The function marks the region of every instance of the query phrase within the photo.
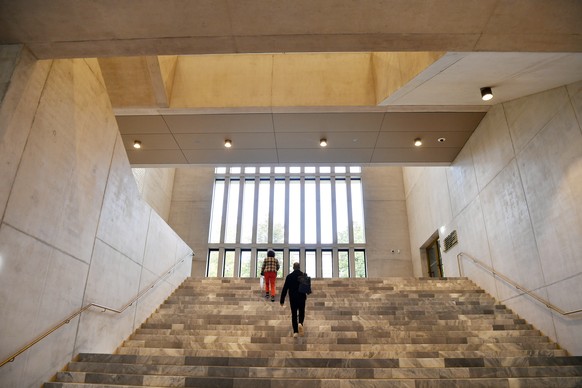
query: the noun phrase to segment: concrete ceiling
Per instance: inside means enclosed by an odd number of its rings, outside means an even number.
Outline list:
[[[227,0],[170,1],[144,0],[137,2],[60,0],[48,1],[0,1],[0,44],[24,44],[38,59],[53,58],[98,57],[131,164],[147,166],[198,164],[239,164],[374,163],[444,165],[451,163],[491,105],[582,80],[582,1],[556,0],[507,1],[499,0],[466,0],[461,3],[451,0],[382,0],[370,2],[331,0],[307,1]],[[492,86],[496,98],[486,103],[480,100],[479,87]],[[144,148],[137,152],[130,146],[138,138]],[[222,147],[226,137],[234,141],[231,150]],[[416,137],[424,139],[422,148],[411,146]],[[317,145],[323,136],[330,143],[324,150]]]

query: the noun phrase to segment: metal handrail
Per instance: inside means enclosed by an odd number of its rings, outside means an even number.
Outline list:
[[[579,309],[566,312],[527,288],[521,285],[475,258],[468,254],[461,251],[457,256],[458,267],[460,276],[463,276],[461,266],[461,257],[465,257],[489,272],[495,277],[496,276],[517,289],[523,292],[521,295],[526,294],[543,304],[548,308],[564,316],[582,312],[582,309]]]
[[[185,256],[156,280],[146,288],[140,292],[129,302],[120,308],[118,309],[113,308],[94,303],[87,304],[54,326],[37,337],[19,350],[1,362],[0,367],[4,366],[6,364],[14,361],[16,357],[23,353],[61,327],[69,323],[74,318],[86,310],[92,307],[96,307],[103,310],[101,312],[110,311],[119,314],[123,312],[144,295],[153,288],[167,276],[174,271],[177,266],[186,260]]]

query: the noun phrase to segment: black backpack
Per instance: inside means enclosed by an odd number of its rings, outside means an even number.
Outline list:
[[[308,295],[312,293],[311,286],[311,278],[305,273],[302,275],[298,276],[298,279],[297,277],[299,283],[298,292],[304,294]]]

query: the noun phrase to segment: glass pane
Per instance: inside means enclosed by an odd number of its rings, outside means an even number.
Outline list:
[[[305,271],[310,277],[315,278],[316,276],[316,252],[313,250],[309,250],[307,251],[306,252],[306,266]]]
[[[327,166],[323,166],[325,167],[320,167],[320,173],[329,174],[331,171],[331,167]]]
[[[255,180],[245,180],[243,190],[243,199],[241,221],[241,233],[240,242],[245,244],[252,243],[253,220],[254,212]]]
[[[270,198],[270,180],[261,180],[259,184],[258,212],[257,225],[257,243],[268,243],[269,210]]]
[[[218,275],[218,267],[219,251],[217,250],[210,250],[209,253],[207,267],[207,277],[217,277]]]
[[[310,244],[317,243],[317,221],[316,216],[317,212],[316,201],[316,184],[315,180],[305,180],[305,207],[304,211],[305,229],[305,243]]]
[[[274,201],[273,216],[273,232],[272,243],[284,243],[285,229],[285,208],[286,204],[285,197],[285,180],[276,180],[275,182],[273,203]]]
[[[240,180],[231,180],[229,186],[227,205],[226,223],[225,230],[225,243],[235,243],[236,241],[237,226],[238,216],[239,194],[240,190]]]
[[[224,180],[216,180],[215,182],[214,189],[212,205],[211,218],[210,230],[209,243],[219,243],[220,239],[222,222],[223,204],[225,185]]]
[[[245,174],[255,174],[256,172],[256,167],[245,167],[244,170]]]
[[[241,170],[241,167],[231,167],[229,171],[230,171],[231,174],[240,174]]]
[[[338,243],[349,243],[348,216],[347,189],[346,180],[336,180],[335,184],[336,188],[336,217],[337,235],[337,239]]]
[[[332,213],[332,201],[331,184],[330,180],[320,180],[320,204],[321,244],[329,244],[333,243]]]
[[[332,255],[332,251],[331,251],[325,250],[327,251],[322,251],[322,277],[327,278],[331,278],[333,275],[333,266]]]
[[[367,276],[366,273],[366,266],[365,251],[361,250],[356,250],[355,253],[355,259],[354,257],[355,265],[355,277],[357,277],[362,278]]]
[[[234,277],[235,252],[234,250],[227,250],[225,253],[224,263],[223,268],[223,276],[226,277]]]
[[[290,167],[289,170],[290,173],[292,173],[296,174],[301,172],[301,168],[299,167]]]
[[[260,167],[259,170],[260,174],[269,174],[271,171],[271,167]]]
[[[278,261],[280,266],[278,271],[277,272],[277,278],[282,278],[283,276],[283,254],[284,254],[283,250],[275,250],[275,257],[276,257]],[[282,289],[282,284],[281,287]]]
[[[289,201],[289,243],[294,244],[301,243],[300,236],[301,238],[301,189],[299,180],[290,180]]]
[[[250,273],[251,267],[251,251],[249,250],[243,250],[242,252],[241,250],[240,265],[240,277],[250,277],[251,275],[251,271]]]
[[[300,251],[298,250],[290,250],[289,255],[289,273],[293,272],[293,264],[297,262],[300,262]]]
[[[257,250],[256,263],[257,263],[256,270],[256,277],[260,277],[261,276],[260,274],[262,267],[263,262],[267,255],[267,250]]]
[[[338,253],[338,267],[339,277],[342,278],[349,278],[350,276],[349,263],[349,252],[346,250],[340,250]]]
[[[286,171],[286,167],[275,167],[274,169],[275,173],[280,174],[284,174]]]
[[[346,173],[346,167],[344,166],[336,166],[334,169],[335,173]]]
[[[215,173],[218,174],[225,174],[226,172],[226,167],[216,167],[215,169]]]
[[[361,173],[361,167],[357,166],[350,166],[349,170],[351,174],[352,173]]]
[[[357,179],[358,180],[351,180],[351,191],[352,217],[353,227],[354,243],[365,243],[365,228],[363,206],[363,200],[362,187],[361,180]]]
[[[316,171],[316,167],[305,167],[304,170],[304,172],[310,174],[314,174]]]

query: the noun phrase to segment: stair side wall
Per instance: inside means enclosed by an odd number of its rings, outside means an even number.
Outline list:
[[[443,255],[446,276],[458,276],[457,253],[465,252],[473,256],[567,311],[581,308],[582,282],[582,186],[582,81],[569,85],[492,106],[456,159],[450,167],[432,168],[408,167],[404,169],[404,175],[414,272],[417,277],[425,273],[425,263],[421,260],[420,247],[438,230],[441,242],[453,230],[457,231],[459,243]],[[515,289],[464,260],[464,274],[531,323],[574,355],[582,355],[582,320],[580,315],[569,318],[551,312],[546,307],[526,296],[519,296]]]
[[[191,272],[191,250],[161,218],[141,198],[132,174],[97,62],[93,59],[74,59],[38,61],[24,48],[17,50],[3,50],[13,57],[14,66],[2,66],[2,79],[8,83],[0,108],[0,222],[0,301],[3,311],[0,321],[0,355],[3,359],[80,307],[91,301],[118,309],[174,264],[185,258],[184,262],[156,288],[122,314],[116,315],[93,309],[87,311],[0,369],[0,386],[39,386],[67,364],[77,352],[113,352]]]

